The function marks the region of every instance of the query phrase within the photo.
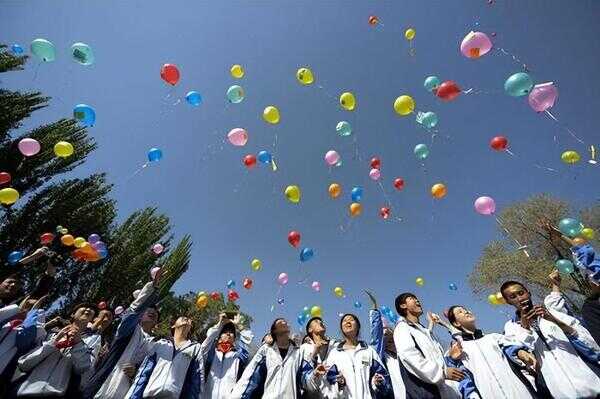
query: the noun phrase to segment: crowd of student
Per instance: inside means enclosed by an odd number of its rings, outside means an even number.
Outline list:
[[[8,276],[0,284],[0,398],[45,397],[116,399],[128,398],[275,399],[326,398],[407,398],[411,399],[446,398],[484,399],[493,398],[600,398],[600,354],[598,320],[600,287],[590,280],[592,292],[581,320],[571,314],[560,288],[561,278],[557,271],[550,274],[551,290],[541,305],[534,304],[527,288],[516,280],[503,283],[500,290],[507,304],[515,308],[515,316],[505,324],[504,332],[485,334],[477,328],[475,315],[464,306],[454,305],[445,310],[446,321],[429,312],[427,327],[422,323],[423,307],[416,295],[407,292],[396,296],[395,310],[402,316],[396,326],[386,325],[371,293],[372,305],[368,342],[361,341],[361,324],[357,315],[347,314],[340,318],[339,340],[330,339],[322,319],[314,316],[306,325],[306,334],[302,342],[295,342],[285,319],[276,319],[254,355],[250,357],[249,332],[242,327],[239,318],[221,314],[217,323],[208,330],[202,343],[192,341],[193,322],[184,315],[172,321],[171,337],[159,339],[151,335],[160,318],[156,288],[161,276],[159,271],[116,321],[111,311],[88,303],[75,306],[68,321],[58,317],[46,321],[45,296],[52,285],[55,268],[50,262],[45,272],[29,295],[23,297],[19,275]],[[433,331],[442,327],[450,332],[453,341],[445,351]],[[22,260],[26,263],[44,256],[43,249]],[[587,247],[574,249],[580,259],[591,250]],[[586,263],[599,262],[594,256],[587,256]]]

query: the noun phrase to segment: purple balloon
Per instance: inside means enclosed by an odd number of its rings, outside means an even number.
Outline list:
[[[100,236],[98,234],[94,233],[89,236],[87,241],[91,244],[94,244],[100,241]]]
[[[90,245],[97,251],[106,251],[107,249],[106,245],[105,243],[101,241],[98,241]]]
[[[540,84],[534,86],[530,93],[528,97],[528,101],[531,108],[537,112],[543,112],[552,107],[553,107],[556,100],[558,96],[558,91],[556,87],[553,82],[548,82]]]
[[[496,208],[495,202],[493,198],[485,196],[483,196],[476,199],[474,205],[475,209],[479,214],[484,215],[490,215],[494,213]]]

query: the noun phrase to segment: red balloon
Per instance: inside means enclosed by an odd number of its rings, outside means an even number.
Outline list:
[[[394,187],[398,190],[402,190],[404,187],[405,183],[403,179],[401,178],[396,178],[394,181]]]
[[[250,169],[256,165],[257,160],[255,156],[251,154],[244,156],[243,162],[246,167]]]
[[[299,245],[301,240],[301,236],[299,232],[295,231],[291,231],[288,235],[288,241],[293,247],[297,248]]]
[[[505,151],[508,145],[508,141],[506,137],[502,136],[495,136],[490,142],[490,147],[497,151]]]
[[[214,301],[220,300],[221,296],[221,293],[215,291],[210,294],[211,299],[216,300]]]
[[[378,169],[378,171],[381,167],[381,162],[379,158],[375,157],[371,159],[370,164],[371,168],[374,169]]]
[[[445,101],[451,101],[460,95],[461,91],[460,87],[453,81],[445,81],[437,88],[436,95],[440,98]]]
[[[234,302],[239,299],[239,295],[236,291],[232,290],[231,289],[228,293],[228,297],[229,301]]]
[[[161,67],[160,74],[161,78],[166,82],[171,85],[176,85],[180,78],[180,72],[175,64],[165,64]]]
[[[6,184],[10,182],[11,180],[11,175],[7,172],[0,172],[0,185]]]
[[[40,241],[42,245],[45,245],[51,243],[54,239],[55,236],[51,233],[48,232],[43,234],[40,237]]]
[[[370,25],[376,25],[378,22],[378,17],[374,15],[370,15],[368,21]]]
[[[380,210],[379,214],[381,218],[386,219],[388,219],[390,215],[390,208],[386,207],[382,207]]]
[[[104,301],[102,301],[98,303],[98,308],[99,310],[103,310],[107,308],[107,303]]]
[[[248,278],[244,278],[243,283],[243,287],[246,289],[251,289],[253,285],[253,283],[252,279]]]

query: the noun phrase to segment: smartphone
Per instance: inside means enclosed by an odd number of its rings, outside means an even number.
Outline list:
[[[532,310],[533,308],[533,304],[531,300],[532,299],[528,299],[523,305],[522,308],[522,312],[524,312],[526,313]]]

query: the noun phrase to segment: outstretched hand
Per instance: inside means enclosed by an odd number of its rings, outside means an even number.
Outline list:
[[[371,293],[367,290],[363,290],[364,292],[368,297],[372,305],[373,310],[374,309],[378,309],[377,301],[376,300],[373,294]]]

